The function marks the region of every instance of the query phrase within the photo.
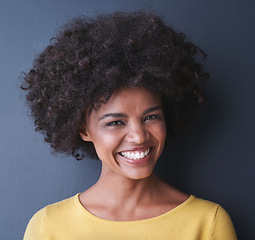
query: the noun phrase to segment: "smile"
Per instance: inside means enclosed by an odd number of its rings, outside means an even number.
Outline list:
[[[142,151],[127,152],[129,151],[125,152],[120,152],[120,155],[128,159],[141,159],[145,157],[149,154],[150,150],[151,149],[148,149],[145,151],[140,152]]]

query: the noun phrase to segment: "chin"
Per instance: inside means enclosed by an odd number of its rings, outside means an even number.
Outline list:
[[[135,171],[131,173],[129,172],[130,173],[126,173],[126,177],[130,179],[136,180],[140,180],[150,177],[152,175],[152,171]]]

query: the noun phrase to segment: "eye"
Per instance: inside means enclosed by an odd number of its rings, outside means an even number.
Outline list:
[[[106,124],[106,126],[118,126],[126,124],[122,121],[118,120],[117,121],[113,121]]]
[[[150,115],[146,117],[145,117],[144,121],[153,120],[160,119],[160,115],[154,114],[155,115]]]

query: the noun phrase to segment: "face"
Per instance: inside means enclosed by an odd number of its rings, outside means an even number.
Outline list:
[[[144,88],[140,87],[138,88],[127,88],[118,90],[114,93],[106,104],[102,104],[100,108],[96,110],[92,110],[91,114],[87,118],[85,130],[79,133],[83,140],[93,142],[95,148],[98,155],[102,162],[102,173],[110,175],[119,175],[127,178],[136,179],[141,179],[147,177],[151,174],[158,159],[163,149],[166,135],[166,127],[163,112],[161,100],[159,96],[152,93]]]

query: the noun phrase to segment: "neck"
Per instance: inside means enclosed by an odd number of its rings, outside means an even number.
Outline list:
[[[111,174],[106,173],[102,170],[100,177],[96,184],[90,188],[91,193],[97,193],[99,199],[100,199],[108,206],[119,206],[123,208],[131,208],[150,201],[155,194],[159,180],[155,174],[151,174],[151,175],[145,178],[136,180],[137,179],[131,179],[115,174],[109,175]]]
[[[114,220],[135,220],[144,219],[160,215],[179,205],[188,198],[188,195],[180,192],[162,181],[154,174],[142,179],[134,179],[128,178],[110,171],[106,171],[102,169],[102,173],[97,183],[80,195],[80,200],[83,206],[94,215],[105,219]],[[152,209],[148,212],[146,209]]]

